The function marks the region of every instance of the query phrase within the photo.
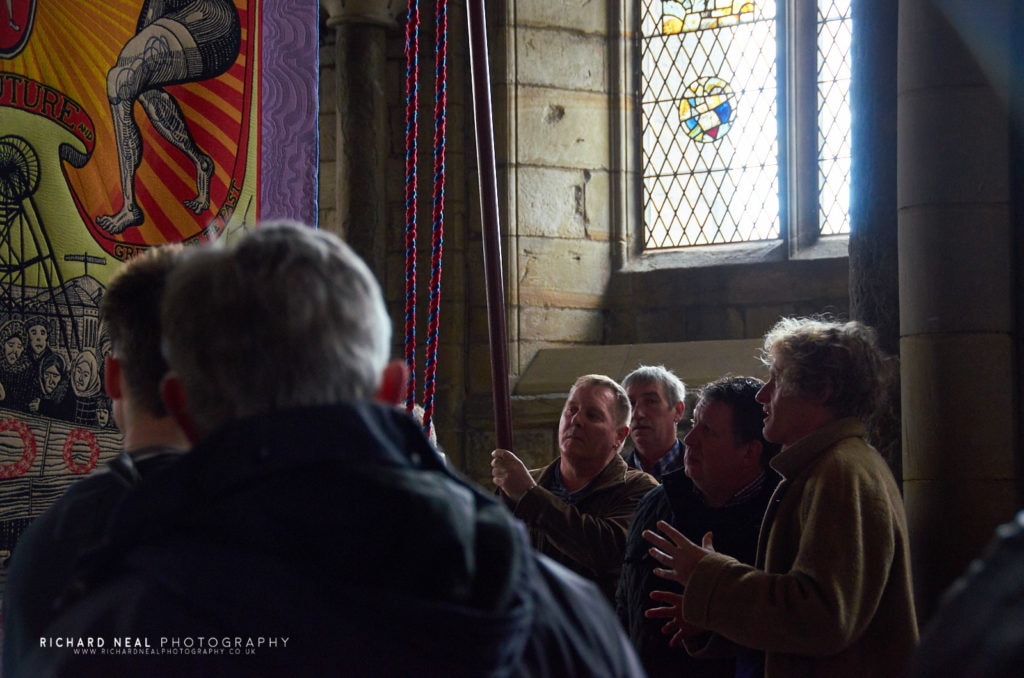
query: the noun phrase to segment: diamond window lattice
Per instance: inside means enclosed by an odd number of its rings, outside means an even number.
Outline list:
[[[778,96],[776,2],[740,2],[736,0],[641,0],[641,104],[645,249],[652,250],[729,243],[773,240],[781,237]],[[818,7],[819,218],[823,235],[849,232],[849,164],[850,0],[821,0]]]

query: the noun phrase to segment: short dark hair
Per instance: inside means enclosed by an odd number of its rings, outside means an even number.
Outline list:
[[[756,440],[762,443],[761,464],[766,467],[771,458],[779,451],[780,445],[766,440],[763,433],[764,412],[761,404],[754,399],[764,382],[756,378],[741,376],[726,376],[709,383],[699,390],[699,401],[721,403],[730,407],[733,417],[733,432],[736,443],[742,444]]]
[[[24,325],[26,330],[33,328],[31,327],[42,326],[49,333],[53,331],[52,323],[45,318],[39,315],[35,315],[27,318]]]
[[[160,384],[169,367],[161,353],[160,308],[161,300],[169,273],[183,256],[184,248],[179,244],[169,244],[148,249],[130,260],[115,274],[103,295],[100,306],[100,318],[110,340],[112,353],[121,364],[129,392],[134,402],[144,410],[156,416],[166,416],[167,412],[160,397]]]

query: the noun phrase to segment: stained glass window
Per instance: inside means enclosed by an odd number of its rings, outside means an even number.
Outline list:
[[[640,0],[641,113],[642,131],[644,247],[651,250],[718,244],[776,240],[783,236],[787,216],[780,211],[787,201],[779,197],[787,168],[780,166],[780,139],[785,139],[786,120],[779,119],[781,71],[786,65],[779,52],[779,44],[801,44],[780,39],[781,19],[795,14],[772,0]],[[849,232],[849,162],[850,0],[821,0],[817,15],[817,40],[804,41],[817,47],[817,117],[811,112],[803,118],[818,120],[818,185],[808,188],[817,194],[819,233],[829,235]],[[791,180],[799,180],[800,173],[790,172]],[[800,4],[811,0],[778,0]]]

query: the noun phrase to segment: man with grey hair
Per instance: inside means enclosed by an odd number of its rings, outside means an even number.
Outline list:
[[[402,399],[405,365],[389,361],[391,327],[380,289],[364,263],[338,237],[293,223],[274,223],[250,231],[231,247],[200,247],[171,275],[162,306],[165,351],[171,370],[162,387],[165,402],[195,446],[191,452],[159,476],[144,480],[118,509],[102,547],[76,581],[78,593],[43,638],[106,638],[107,653],[88,654],[41,643],[24,675],[254,675],[307,676],[635,675],[640,667],[608,608],[593,605],[595,587],[532,551],[524,531],[495,498],[450,472],[410,417],[394,407]]]
[[[622,383],[632,407],[630,433],[634,446],[632,453],[626,456],[626,461],[629,466],[649,473],[660,481],[663,475],[682,467],[684,454],[682,446],[677,436],[677,428],[685,412],[685,385],[672,371],[662,366],[641,365],[626,376]]]
[[[558,433],[560,456],[544,468],[530,471],[512,451],[497,449],[492,452],[492,479],[515,515],[526,523],[535,547],[571,569],[596,582],[609,601],[613,602],[622,565],[627,530],[639,500],[658,483],[648,474],[629,468],[619,454],[629,429],[630,407],[627,395],[618,383],[605,375],[588,375],[578,378],[569,393],[560,418]]]

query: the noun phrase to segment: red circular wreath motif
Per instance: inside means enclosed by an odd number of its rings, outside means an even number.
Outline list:
[[[37,453],[37,444],[33,433],[25,423],[16,419],[0,419],[0,432],[13,431],[18,434],[22,442],[22,456],[17,462],[0,465],[0,479],[6,479],[21,476],[31,468]]]
[[[62,455],[68,470],[76,474],[85,474],[91,471],[97,465],[101,450],[95,435],[89,431],[81,428],[77,428],[70,431],[67,435],[63,446]],[[76,443],[85,443],[90,451],[89,460],[84,464],[76,463],[74,457],[74,447]]]

